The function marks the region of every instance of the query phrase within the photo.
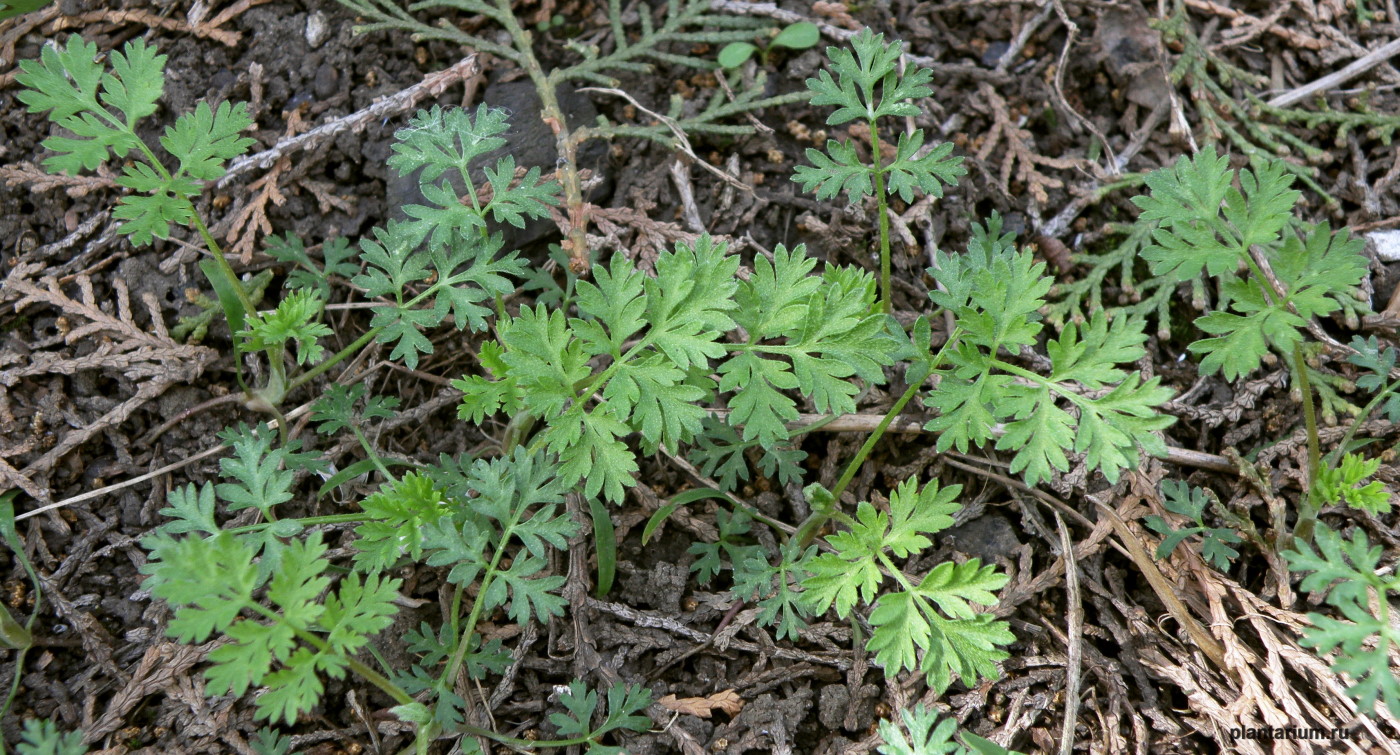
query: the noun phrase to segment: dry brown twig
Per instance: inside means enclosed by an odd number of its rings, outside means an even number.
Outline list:
[[[33,30],[52,20],[60,14],[60,7],[56,3],[37,11],[13,17],[0,21],[0,49],[0,66],[7,69],[3,76],[0,76],[0,87],[6,86],[13,80],[15,60],[15,47],[18,42]]]
[[[650,266],[659,252],[668,248],[678,241],[691,242],[700,234],[689,231],[674,223],[655,220],[644,210],[625,207],[603,208],[588,204],[588,216],[596,227],[602,232],[602,236],[588,235],[589,246],[594,249],[612,248],[629,250],[646,266]],[[563,228],[568,228],[568,221],[561,213],[555,212],[555,220]],[[630,243],[623,238],[630,231],[636,234],[636,239]]]
[[[286,154],[318,145],[344,131],[359,132],[373,122],[412,109],[425,97],[441,95],[450,86],[472,77],[478,72],[477,57],[474,53],[463,58],[452,66],[425,76],[421,82],[375,102],[368,107],[316,127],[303,134],[285,139],[267,150],[235,160],[213,187],[217,189],[225,187],[236,177],[255,168],[267,169]]]
[[[865,26],[854,18],[850,14],[850,9],[845,3],[822,0],[816,0],[811,7],[814,14],[825,17],[847,30],[858,32]]]
[[[1223,18],[1237,26],[1261,27],[1294,47],[1299,47],[1311,50],[1321,50],[1329,46],[1327,42],[1316,38],[1266,21],[1210,0],[1186,0],[1186,5],[1194,9]]]
[[[1035,207],[1046,205],[1049,200],[1048,189],[1064,188],[1063,180],[1043,174],[1039,168],[1046,167],[1064,170],[1080,167],[1084,161],[1076,158],[1056,158],[1037,154],[1032,146],[1034,142],[1031,132],[1021,127],[1010,113],[1006,101],[986,82],[979,84],[978,90],[993,115],[993,125],[975,154],[978,160],[988,161],[998,144],[1005,144],[1006,150],[1000,162],[1000,190],[1010,195],[1010,182],[1014,171],[1016,179],[1024,183]]]
[[[90,176],[84,175],[71,176],[63,174],[51,174],[27,160],[9,165],[0,166],[0,177],[9,186],[28,185],[32,192],[43,192],[62,187],[70,198],[80,198],[95,190],[115,187],[116,185],[105,165],[99,166],[98,174]]]
[[[123,25],[129,24],[149,28],[158,28],[168,31],[190,34],[211,40],[230,47],[237,45],[242,39],[241,33],[220,28],[215,23],[195,25],[183,20],[169,18],[144,10],[126,10],[104,9],[71,16],[58,16],[50,26],[50,34],[69,29],[85,29],[93,24],[104,23]],[[271,0],[245,0],[239,4],[257,5]]]
[[[1322,93],[1360,75],[1400,53],[1400,37],[1357,59],[1343,68],[1307,84],[1296,88],[1270,99],[1267,104],[1273,107],[1286,108],[1298,103],[1316,94]]]
[[[1074,733],[1077,721],[1083,665],[1083,628],[1084,616],[1078,564],[1070,533],[1059,513],[1054,512],[1062,551],[1060,556],[1064,564],[1068,612],[1066,634],[1068,644],[1066,665],[1065,710],[1061,734],[1060,755],[1072,755],[1075,741]]]
[[[287,199],[278,186],[279,179],[291,166],[290,155],[285,155],[278,159],[269,171],[247,187],[251,195],[229,220],[229,228],[224,239],[231,244],[229,251],[237,255],[244,266],[250,263],[259,234],[270,235],[274,230],[266,214],[268,202],[281,207]],[[299,111],[294,109],[287,113],[287,122],[284,140],[295,136],[306,128]]]
[[[55,278],[46,278],[37,285],[28,278],[43,267],[37,263],[22,263],[13,268],[0,287],[0,299],[12,300],[16,313],[33,304],[48,305],[70,318],[85,321],[65,333],[61,343],[69,347],[85,340],[97,342],[95,350],[77,355],[66,350],[38,351],[22,357],[0,353],[0,364],[16,365],[0,371],[0,392],[6,392],[25,378],[46,375],[69,375],[93,369],[115,372],[136,385],[135,393],[84,427],[67,432],[47,452],[17,472],[21,479],[1,468],[0,473],[44,504],[49,502],[49,493],[33,480],[49,471],[64,455],[97,434],[126,420],[134,411],[172,386],[193,381],[216,355],[212,349],[178,343],[167,333],[156,298],[148,293],[140,297],[154,330],[150,333],[135,323],[126,282],[119,278],[113,279],[115,314],[102,309],[90,279],[82,275],[75,278],[80,297],[70,298]]]

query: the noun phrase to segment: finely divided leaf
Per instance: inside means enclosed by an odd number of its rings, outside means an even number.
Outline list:
[[[237,429],[228,429],[220,436],[235,450],[233,455],[220,460],[220,472],[229,482],[219,483],[216,489],[220,498],[228,503],[229,512],[251,507],[259,509],[265,517],[269,517],[272,507],[290,500],[293,471],[285,463],[293,448],[286,447],[272,448],[274,436],[265,424],[255,431],[241,424]]]
[[[1149,174],[1146,181],[1150,194],[1132,199],[1142,210],[1138,222],[1158,221],[1163,229],[1153,234],[1156,245],[1144,251],[1142,256],[1152,264],[1154,274],[1160,276],[1173,275],[1178,280],[1188,280],[1199,276],[1204,268],[1215,277],[1233,270],[1238,262],[1238,255],[1217,238],[1214,224],[1226,195],[1232,190],[1228,156],[1215,153],[1214,149],[1201,151],[1193,156],[1184,156],[1171,166]]]
[[[542,218],[549,216],[549,207],[559,204],[560,185],[554,181],[542,181],[539,167],[532,167],[516,182],[516,169],[514,156],[509,155],[499,160],[495,169],[486,168],[485,173],[493,192],[492,198],[483,210],[490,213],[496,222],[506,222],[518,228],[524,228],[526,219]]]
[[[135,39],[125,45],[122,51],[110,53],[112,72],[103,75],[101,101],[123,113],[124,122],[128,129],[134,128],[138,120],[154,113],[163,88],[163,71],[167,56],[157,54],[155,47],[148,47],[143,40]],[[73,42],[76,36],[70,39],[70,50]]]
[[[1306,592],[1328,591],[1327,602],[1337,608],[1349,621],[1341,621],[1315,612],[1308,615],[1315,628],[1304,634],[1301,644],[1316,648],[1319,653],[1339,652],[1331,670],[1346,675],[1355,681],[1347,693],[1357,701],[1362,713],[1371,714],[1378,699],[1383,700],[1392,715],[1400,715],[1400,680],[1391,669],[1390,658],[1400,644],[1400,632],[1372,612],[1373,594],[1385,602],[1400,588],[1400,582],[1393,574],[1381,575],[1378,571],[1382,547],[1370,545],[1365,534],[1359,528],[1349,542],[1323,524],[1319,524],[1315,536],[1316,551],[1301,541],[1295,543],[1295,550],[1283,553],[1291,571],[1313,572],[1304,578],[1301,587]]]
[[[929,297],[956,317],[959,339],[945,354],[951,369],[942,375],[938,387],[923,398],[926,405],[940,413],[925,426],[938,434],[938,450],[985,445],[1002,425],[996,448],[1012,452],[1011,472],[1022,473],[1033,485],[1069,468],[1068,451],[1084,454],[1086,464],[1115,482],[1121,469],[1136,467],[1139,451],[1162,453],[1165,445],[1153,433],[1172,422],[1155,408],[1172,396],[1157,378],[1145,382],[1124,367],[1143,355],[1143,322],[1135,317],[1110,320],[1100,311],[1084,327],[1069,325],[1046,346],[1051,359],[1050,376],[1043,377],[999,356],[1003,348],[1015,354],[1037,342],[1043,327],[1038,311],[1051,284],[1042,264],[1014,248],[1009,235],[1001,234],[1001,219],[994,216],[985,226],[976,228],[965,255],[938,253],[930,272],[941,284]]]
[[[360,503],[367,520],[354,529],[359,538],[354,544],[356,552],[354,560],[357,568],[372,573],[385,570],[393,566],[400,556],[407,555],[416,561],[420,560],[425,547],[424,533],[427,527],[450,513],[445,497],[429,478],[417,473],[410,473],[396,481],[391,481]]]
[[[163,85],[162,73],[165,58],[139,40],[127,44],[124,53],[112,53],[115,73],[105,73],[102,65],[96,61],[97,47],[73,34],[64,48],[49,44],[42,47],[40,61],[21,61],[16,81],[28,88],[17,95],[32,113],[52,111],[50,117],[55,123],[73,133],[76,138],[57,136],[46,139],[43,145],[57,153],[43,162],[52,170],[75,175],[84,170],[92,170],[109,159],[111,153],[121,158],[141,144],[132,129],[137,120],[153,112]],[[120,117],[98,102],[100,85],[102,101],[118,109]]]
[[[905,203],[914,201],[916,188],[925,194],[939,198],[943,197],[943,184],[953,186],[959,177],[967,173],[961,156],[951,157],[954,145],[946,142],[937,145],[925,154],[919,155],[924,139],[923,130],[915,130],[913,134],[901,133],[898,138],[895,159],[885,168],[888,194],[897,194]]]
[[[420,181],[427,187],[449,169],[456,169],[462,178],[469,179],[466,170],[473,159],[505,144],[506,140],[501,136],[508,130],[507,113],[502,109],[491,108],[483,104],[478,107],[474,117],[468,109],[435,107],[427,111],[420,110],[410,121],[408,126],[395,132],[394,153],[387,163],[402,175],[408,175],[421,168]]]
[[[157,513],[175,520],[161,525],[157,530],[170,534],[181,534],[191,532],[197,532],[209,535],[217,535],[220,529],[215,518],[215,492],[213,484],[205,483],[197,489],[191,482],[183,488],[176,488],[170,491],[167,496],[168,506]]]
[[[745,441],[756,439],[763,447],[769,447],[786,439],[789,435],[785,423],[797,420],[799,416],[795,401],[780,391],[796,388],[799,382],[785,363],[763,358],[750,350],[735,355],[721,365],[718,371],[721,376],[720,389],[724,391],[736,391],[735,396],[731,399],[729,420],[732,425],[742,427],[742,436]]]
[[[180,170],[175,174],[206,180],[216,179],[225,174],[224,162],[243,154],[255,143],[253,139],[238,135],[253,124],[244,103],[233,105],[227,102],[219,103],[217,110],[212,110],[207,102],[200,102],[193,112],[183,114],[165,133],[161,140],[162,145],[180,161]]]
[[[810,147],[806,151],[806,157],[813,165],[797,165],[794,171],[793,180],[801,185],[804,191],[815,193],[819,200],[831,199],[842,193],[846,194],[850,203],[854,204],[873,193],[872,169],[864,163],[851,142],[828,140],[825,153]]]

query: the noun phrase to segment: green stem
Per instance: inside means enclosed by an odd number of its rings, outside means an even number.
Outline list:
[[[926,368],[917,371],[904,392],[886,413],[880,422],[867,438],[857,453],[850,461],[832,490],[833,499],[838,500],[885,432],[891,423],[903,410],[922,387],[923,382],[932,372]]]
[[[359,427],[351,425],[350,429],[366,452],[372,463],[384,478],[386,482],[396,482],[397,478],[390,472]]]
[[[1317,482],[1321,467],[1320,441],[1313,393],[1301,342],[1294,344],[1291,355],[1293,376],[1298,386],[1304,415],[1308,456],[1308,467],[1304,495],[1300,502],[1298,516],[1293,533],[1294,540],[1308,543],[1312,541],[1316,520],[1322,504],[1317,489]],[[1265,300],[1274,306],[1288,306],[1290,293],[1274,278],[1264,275],[1263,264],[1247,247],[1240,250],[1239,256],[1247,263],[1256,286],[1260,288]]]
[[[327,371],[336,364],[357,353],[379,334],[382,328],[375,327],[365,333],[349,346],[292,380],[287,387],[288,393],[303,385]]]
[[[441,683],[446,684],[456,678],[464,661],[475,626],[486,603],[485,597],[497,573],[499,563],[504,554],[506,545],[510,539],[523,511],[520,507],[512,512],[511,520],[504,528],[490,563],[482,573],[480,587],[470,613],[460,633],[457,646],[440,679]]]
[[[245,313],[256,312],[256,305],[247,289],[225,257],[221,247],[212,235],[198,210],[190,199],[185,198],[192,225],[205,242],[209,256],[219,274],[224,280],[227,288],[233,291]],[[94,112],[114,126],[131,135],[138,148],[144,155],[149,166],[160,174],[167,183],[173,180],[173,176],[146,143],[123,121],[113,118],[105,108],[96,107]],[[234,365],[238,382],[245,394],[250,393],[243,376],[239,344],[236,331],[242,323],[228,322],[234,345]]]
[[[1329,466],[1336,467],[1360,427],[1382,402],[1400,388],[1400,381],[1396,381],[1382,388],[1362,410],[1357,417],[1355,422],[1349,427],[1339,443],[1328,455],[1326,462]]]
[[[855,475],[894,419],[901,414],[907,404],[917,393],[925,380],[937,370],[949,349],[960,339],[961,329],[955,329],[933,357],[923,362],[913,373],[905,391],[885,415],[849,463],[832,491],[832,501],[839,503],[840,497],[853,480]],[[801,549],[807,547],[830,516],[841,513],[834,511],[814,511],[799,525],[796,536]]]
[[[295,521],[306,527],[321,525],[360,522],[368,518],[364,512],[340,514],[301,518],[285,521]],[[267,522],[260,523],[233,528],[226,528],[221,531],[236,535],[258,532],[272,525]]]
[[[1304,502],[1300,509],[1298,519],[1294,529],[1294,539],[1304,542],[1311,542],[1317,515],[1321,508],[1316,489],[1316,482],[1320,473],[1321,461],[1318,429],[1312,391],[1301,344],[1295,344],[1293,350],[1293,370],[1301,393],[1307,437],[1308,461],[1308,473]]]
[[[204,240],[213,259],[222,274],[235,290],[246,311],[251,313],[257,311],[256,306],[240,279],[227,260],[220,246],[209,231],[202,218],[191,202],[190,205],[192,222],[196,230]]]
[[[888,206],[885,189],[884,168],[882,161],[881,145],[875,120],[871,118],[869,122],[873,165],[873,177],[878,209],[878,221],[880,252],[880,287],[883,312],[888,315],[892,311],[891,276],[890,225],[888,215]]]

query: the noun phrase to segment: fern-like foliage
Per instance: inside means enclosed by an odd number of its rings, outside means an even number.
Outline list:
[[[325,572],[331,567],[319,532],[284,545],[275,575],[260,574],[255,547],[227,531],[208,538],[176,538],[161,532],[142,540],[151,557],[141,571],[149,576],[144,586],[176,609],[166,633],[182,642],[201,643],[218,634],[232,640],[209,653],[212,666],[205,672],[209,694],[243,694],[251,688],[266,687],[256,698],[257,717],[291,723],[318,703],[324,688],[323,677],[342,678],[356,653],[370,637],[388,626],[397,610],[393,602],[401,580],[350,573],[328,596],[320,597],[332,584]],[[266,604],[257,595],[265,589]]]
[[[333,277],[348,280],[360,271],[354,260],[356,254],[346,238],[339,237],[325,241],[321,246],[321,263],[314,260],[302,240],[288,231],[280,236],[269,236],[265,252],[277,260],[292,266],[287,274],[284,286],[289,290],[309,289],[318,292],[323,300],[329,300],[331,291],[331,281]]]
[[[925,426],[938,434],[938,450],[989,444],[999,424],[1004,427],[995,447],[1012,453],[1011,470],[1035,484],[1069,468],[1068,451],[1084,454],[1085,464],[1115,482],[1122,469],[1136,468],[1140,452],[1165,453],[1164,442],[1155,433],[1174,421],[1155,410],[1172,395],[1155,377],[1145,381],[1124,366],[1144,356],[1142,320],[1130,317],[1109,318],[1101,311],[1082,327],[1069,325],[1046,345],[1052,367],[1046,377],[1003,359],[1002,350],[1014,355],[1036,344],[1044,327],[1038,311],[1051,284],[1043,264],[1013,247],[1011,234],[1001,234],[1001,219],[994,215],[984,227],[976,227],[965,255],[938,254],[930,273],[939,279],[940,289],[929,294],[934,302],[954,314],[961,337],[946,358],[952,367],[924,401],[941,414]]]
[[[249,314],[244,322],[245,328],[236,334],[243,339],[243,349],[266,351],[279,355],[289,350],[288,345],[293,346],[297,364],[320,361],[325,350],[318,343],[319,339],[334,334],[330,327],[317,321],[325,303],[319,292],[307,288],[290,292],[274,310]]]
[[[752,467],[746,453],[752,451],[760,452],[757,463],[759,471],[766,477],[777,477],[780,485],[799,481],[803,475],[800,463],[808,456],[805,452],[795,447],[796,443],[773,445],[765,449],[757,439],[743,440],[736,429],[711,415],[705,420],[700,433],[696,435],[695,444],[687,457],[700,468],[701,473],[707,477],[716,476],[721,489],[730,492],[736,490],[740,481],[749,481]]]
[[[817,263],[802,248],[777,247],[772,260],[760,256],[748,280],[737,278],[738,260],[724,245],[704,236],[658,256],[655,279],[645,275],[621,254],[593,269],[592,281],[578,283],[577,317],[543,307],[527,308],[499,325],[500,343],[483,350],[482,360],[491,376],[469,376],[453,382],[465,394],[459,416],[476,421],[499,411],[527,413],[547,423],[534,443],[558,457],[566,486],[583,480],[585,493],[619,501],[637,471],[635,456],[622,438],[636,431],[648,452],[694,441],[708,415],[701,403],[717,392],[730,393],[728,421],[743,439],[771,448],[790,437],[786,423],[798,418],[797,402],[783,391],[796,389],[823,412],[854,412],[857,387],[849,378],[883,383],[883,367],[892,363],[897,342],[885,336],[884,319],[874,313],[871,276],[849,268],[829,267],[821,278],[809,275]]]
[[[1234,529],[1210,527],[1206,525],[1204,518],[1208,500],[1206,492],[1202,489],[1177,480],[1167,480],[1162,483],[1162,499],[1164,508],[1173,513],[1185,517],[1194,525],[1177,529],[1173,527],[1161,517],[1154,515],[1146,517],[1145,521],[1148,527],[1164,536],[1156,551],[1156,558],[1165,559],[1184,539],[1199,534],[1202,538],[1201,555],[1218,569],[1225,571],[1239,554],[1232,546],[1241,543],[1241,536]]]
[[[810,575],[808,566],[817,553],[815,544],[801,552],[796,539],[789,541],[780,552],[776,564],[771,563],[768,555],[761,550],[749,552],[745,557],[733,564],[733,585],[731,593],[738,600],[755,602],[759,610],[757,621],[763,625],[776,627],[778,639],[787,638],[796,642],[812,613],[801,598],[800,583]]]
[[[82,742],[83,733],[79,731],[65,733],[61,732],[53,721],[45,719],[32,719],[25,720],[20,742],[16,746],[17,755],[84,755],[89,750]]]
[[[198,487],[192,484],[172,490],[167,497],[167,506],[158,512],[172,519],[157,528],[157,533],[167,535],[194,534],[209,538],[224,531],[219,523],[217,502],[222,502],[226,511],[233,512],[249,508],[258,509],[260,520],[268,525],[242,532],[237,538],[260,557],[257,562],[260,578],[264,579],[278,568],[286,538],[297,535],[303,528],[296,520],[278,521],[272,509],[292,499],[291,489],[295,470],[322,471],[326,467],[317,453],[301,451],[301,442],[293,440],[284,446],[275,446],[276,434],[264,424],[255,429],[242,424],[221,433],[219,437],[233,449],[233,455],[220,460],[220,470],[226,481],[217,484],[205,483]]]
[[[698,581],[702,584],[709,584],[721,571],[726,561],[736,570],[739,564],[753,557],[761,557],[762,547],[745,540],[751,528],[751,518],[742,511],[731,512],[721,508],[716,515],[720,538],[717,542],[695,542],[687,551],[699,557],[691,564],[691,571],[696,572]]]
[[[1381,547],[1370,545],[1365,534],[1358,529],[1349,541],[1331,529],[1319,523],[1315,536],[1316,551],[1305,542],[1297,541],[1294,550],[1283,553],[1291,571],[1307,573],[1300,588],[1308,593],[1326,593],[1327,602],[1340,611],[1346,621],[1311,612],[1308,619],[1315,627],[1304,635],[1301,644],[1314,648],[1320,653],[1338,652],[1331,669],[1355,681],[1348,691],[1364,714],[1372,714],[1378,700],[1383,701],[1391,715],[1400,715],[1400,683],[1391,666],[1390,658],[1400,647],[1400,633],[1389,614],[1393,594],[1400,591],[1400,578],[1392,572],[1383,574],[1380,563]]]
[[[225,161],[244,153],[254,140],[238,135],[253,124],[243,104],[221,103],[216,109],[201,101],[194,112],[182,114],[159,141],[178,164],[173,170],[166,167],[135,133],[139,123],[155,112],[163,88],[166,57],[137,39],[110,54],[110,70],[97,60],[97,46],[73,34],[65,47],[45,45],[39,61],[22,61],[16,80],[26,88],[17,96],[33,112],[50,112],[51,119],[73,135],[48,137],[42,145],[56,153],[43,162],[51,170],[72,174],[94,169],[114,157],[120,160],[135,151],[138,159],[127,161],[116,183],[133,191],[122,197],[112,215],[123,221],[118,230],[139,246],[169,235],[171,223],[189,225],[196,216],[191,200],[202,191],[203,182],[223,176]]]
[[[1390,376],[1400,354],[1394,347],[1381,348],[1374,335],[1364,339],[1355,335],[1350,345],[1355,352],[1348,356],[1347,361],[1363,369],[1365,373],[1355,380],[1356,388],[1376,394],[1372,404],[1378,407],[1391,423],[1400,422],[1400,389],[1400,381],[1391,381]]]
[[[1349,507],[1365,511],[1373,516],[1389,513],[1391,509],[1391,495],[1382,482],[1377,480],[1365,482],[1380,469],[1381,460],[1377,458],[1368,460],[1359,455],[1348,453],[1343,456],[1340,464],[1335,467],[1322,466],[1315,487],[1326,503],[1333,504],[1344,501]]]
[[[848,617],[857,605],[874,605],[868,619],[874,631],[867,645],[890,678],[905,669],[921,669],[936,690],[946,690],[955,675],[967,683],[997,676],[996,662],[1009,656],[1001,647],[1015,641],[1007,624],[972,607],[996,603],[996,593],[1010,578],[976,559],[960,564],[946,562],[938,565],[917,584],[906,577],[894,559],[907,559],[933,544],[927,536],[951,527],[961,485],[941,487],[933,481],[921,490],[913,478],[901,484],[891,495],[888,511],[881,511],[869,502],[861,502],[853,519],[846,517],[849,529],[826,537],[834,551],[811,557],[806,568],[811,574],[802,581],[802,601],[816,614],[834,608],[838,616]],[[893,577],[899,588],[882,593],[887,574]],[[809,486],[809,499],[823,493]]]
[[[624,748],[599,744],[596,740],[613,731],[643,732],[651,727],[651,719],[637,714],[652,703],[650,690],[630,685],[615,685],[607,690],[603,721],[595,727],[592,722],[599,712],[599,698],[597,692],[587,689],[583,683],[575,680],[558,697],[566,712],[550,714],[549,719],[561,736],[588,739],[588,755],[623,755]]]
[[[893,720],[881,719],[877,731],[885,743],[876,750],[883,755],[1020,755],[986,739],[967,732],[958,733],[957,720],[952,718],[940,720],[937,711],[918,703],[912,708],[900,710],[900,720],[903,724],[903,729]]]
[[[501,256],[501,236],[486,233],[487,217],[521,226],[526,218],[547,216],[549,206],[557,202],[558,184],[541,180],[538,169],[532,169],[517,183],[513,157],[504,157],[486,171],[491,198],[480,198],[467,167],[472,160],[505,143],[499,135],[507,129],[504,111],[482,107],[473,115],[464,109],[420,111],[407,127],[397,132],[390,165],[404,175],[419,172],[420,187],[427,204],[405,206],[410,221],[389,223],[359,243],[367,268],[351,281],[369,297],[386,297],[393,303],[375,308],[371,323],[378,331],[378,341],[395,344],[390,356],[415,369],[421,354],[433,353],[433,345],[423,331],[441,324],[450,314],[457,329],[485,330],[491,310],[481,303],[515,291],[507,276],[523,276],[526,266],[513,251]],[[466,198],[459,198],[442,174],[454,170],[470,190]]]
[[[167,632],[180,641],[198,643],[220,635],[232,640],[211,653],[212,666],[207,672],[209,694],[243,694],[251,688],[266,687],[257,699],[258,717],[291,722],[319,702],[326,676],[341,679],[368,638],[389,624],[397,609],[393,603],[400,580],[351,573],[331,589],[330,564],[320,533],[293,540],[305,527],[296,519],[278,520],[273,509],[290,500],[294,470],[324,470],[318,455],[301,451],[299,442],[275,447],[276,434],[263,425],[254,430],[242,425],[220,435],[235,453],[219,463],[225,482],[173,490],[162,513],[173,519],[141,542],[151,555],[141,571],[149,576],[144,586],[176,610]],[[230,511],[255,508],[263,525],[229,531],[219,525],[216,498]]]
[[[837,108],[827,119],[827,125],[840,125],[861,118],[870,129],[874,143],[878,146],[878,120],[883,117],[914,117],[922,112],[914,100],[931,96],[932,71],[917,67],[901,74],[898,64],[903,43],[885,44],[883,35],[866,28],[851,39],[852,49],[830,47],[827,52],[837,76],[826,70],[805,83],[813,94],[812,105],[830,105]],[[943,143],[923,151],[924,133],[919,130],[899,135],[893,159],[886,163],[876,148],[874,164],[863,163],[853,142],[828,140],[825,152],[809,148],[805,154],[812,165],[798,165],[792,178],[806,191],[815,193],[819,199],[828,199],[844,193],[852,204],[874,193],[876,184],[882,184],[885,191],[908,202],[915,198],[915,191],[941,198],[944,184],[951,185],[966,171],[961,157],[952,157],[953,144]]]
[[[1203,357],[1200,367],[1202,374],[1222,373],[1230,381],[1255,370],[1271,347],[1287,354],[1303,340],[1303,331],[1312,317],[1330,314],[1356,302],[1350,292],[1367,270],[1360,239],[1352,239],[1344,228],[1334,233],[1327,223],[1292,229],[1293,208],[1302,195],[1291,187],[1293,177],[1277,162],[1269,162],[1255,170],[1230,170],[1228,157],[1206,150],[1148,176],[1149,195],[1133,199],[1143,211],[1138,222],[1155,223],[1153,246],[1142,253],[1156,275],[1180,281],[1195,279],[1204,272],[1219,280],[1225,298],[1218,309],[1196,320],[1196,325],[1211,336],[1192,344],[1189,350]],[[1270,271],[1282,290],[1276,290],[1269,280]]]
[[[561,613],[566,602],[555,593],[565,580],[560,576],[539,576],[547,564],[548,547],[563,549],[575,526],[562,510],[564,486],[541,457],[528,455],[524,449],[517,449],[512,456],[489,461],[479,459],[464,471],[440,470],[436,472],[451,497],[466,501],[468,491],[474,492],[470,506],[455,506],[451,516],[442,517],[427,527],[423,535],[428,565],[450,567],[447,580],[464,587],[481,581],[480,612],[502,607],[513,620],[521,624],[534,618],[543,621]],[[525,548],[516,554],[508,568],[497,569],[498,553],[514,541]]]

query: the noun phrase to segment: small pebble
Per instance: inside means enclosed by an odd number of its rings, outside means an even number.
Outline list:
[[[313,49],[319,48],[328,36],[329,30],[325,14],[320,11],[315,11],[308,15],[305,30],[305,38],[309,46]]]
[[[317,68],[313,83],[313,92],[318,100],[328,99],[338,91],[339,86],[339,72],[335,66],[325,63]]]
[[[1373,244],[1378,258],[1386,262],[1400,261],[1400,230],[1383,230],[1369,233],[1365,235]]]
[[[988,45],[981,57],[982,65],[993,68],[999,64],[1002,57],[1006,54],[1009,49],[1009,43],[1002,41],[995,41]]]

